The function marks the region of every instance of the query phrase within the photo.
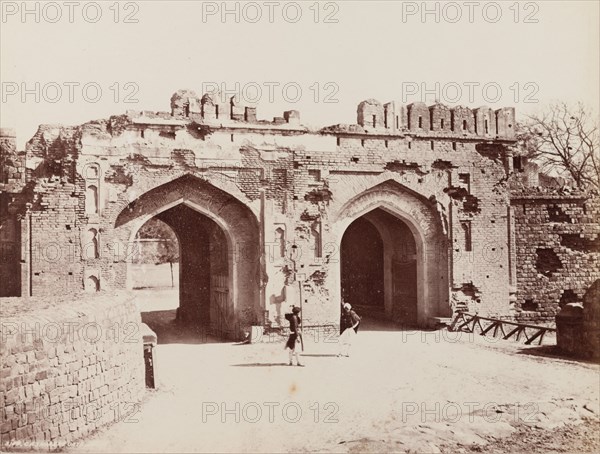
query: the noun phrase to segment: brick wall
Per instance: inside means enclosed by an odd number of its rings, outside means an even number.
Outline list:
[[[574,302],[581,302],[586,291],[600,276],[600,199],[597,195],[593,196],[576,193],[561,193],[555,190],[525,190],[511,193],[515,222],[516,260],[517,280],[517,299],[516,304],[517,318],[524,320],[553,321],[561,306]]]
[[[54,449],[87,435],[100,427],[128,417],[136,411],[144,386],[143,344],[140,330],[141,322],[139,311],[131,296],[121,293],[58,299],[1,299],[3,317],[1,325],[0,414],[1,448],[27,448]]]
[[[506,183],[514,138],[514,109],[452,109],[438,104],[402,106],[370,100],[358,105],[357,124],[329,126],[315,131],[300,125],[298,112],[290,111],[272,121],[256,120],[256,112],[228,103],[220,106],[218,97],[202,96],[183,90],[171,98],[171,112],[131,112],[71,128],[42,126],[26,147],[29,191],[24,196],[32,206],[21,222],[22,242],[32,239],[31,261],[26,253],[22,259],[28,272],[22,286],[30,283],[33,296],[81,290],[114,290],[128,287],[127,268],[134,251],[129,244],[143,218],[184,200],[203,212],[210,212],[231,242],[229,280],[228,304],[239,313],[249,310],[248,323],[280,322],[289,305],[300,303],[299,279],[305,316],[320,324],[336,322],[340,296],[339,273],[339,248],[345,224],[338,219],[355,198],[379,186],[394,196],[398,217],[419,199],[422,225],[412,227],[430,233],[425,250],[438,265],[426,286],[437,288],[419,303],[438,308],[430,315],[441,316],[461,306],[490,315],[513,316],[509,302],[511,286],[509,193]],[[238,248],[258,249],[259,254],[247,263],[238,263]],[[223,208],[246,207],[225,223]],[[144,210],[138,202],[151,193],[153,209]],[[126,224],[117,222],[123,212],[129,216]],[[244,275],[248,285],[240,284],[240,276]]]
[[[83,281],[81,259],[87,245],[81,240],[85,227],[81,219],[83,212],[83,194],[78,184],[67,183],[57,181],[37,186],[36,193],[39,203],[38,209],[32,210],[30,219],[31,225],[30,238],[23,239],[27,242],[31,241],[31,284],[34,296],[53,295],[57,292],[75,293],[81,290]]]
[[[0,297],[11,296],[21,296],[21,234],[20,225],[17,219],[17,212],[14,208],[10,208],[11,204],[23,189],[25,182],[25,153],[16,151],[16,135],[14,130],[0,127],[0,283]]]

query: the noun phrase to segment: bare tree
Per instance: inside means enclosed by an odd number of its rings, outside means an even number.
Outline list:
[[[581,103],[571,106],[563,102],[552,103],[543,114],[528,116],[526,121],[518,125],[517,133],[519,141],[526,151],[528,157],[538,163],[542,172],[572,180],[578,188],[600,188],[600,167],[598,123],[587,108]]]

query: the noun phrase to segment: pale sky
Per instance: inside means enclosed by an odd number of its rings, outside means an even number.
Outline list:
[[[599,97],[599,1],[478,2],[426,2],[427,8],[440,11],[421,17],[423,2],[380,1],[298,2],[227,2],[227,8],[240,13],[221,17],[223,2],[166,1],[106,2],[27,2],[32,13],[22,17],[22,2],[2,1],[1,46],[2,126],[16,128],[21,149],[40,123],[77,124],[133,110],[170,111],[169,100],[175,90],[188,87],[201,95],[203,84],[221,83],[234,92],[238,83],[243,98],[255,98],[257,85],[263,91],[258,103],[258,117],[268,119],[290,109],[300,110],[302,123],[317,126],[356,122],[356,104],[367,98],[408,103],[423,100],[432,105],[436,97],[445,104],[489,107],[516,106],[518,116],[536,111],[552,100],[582,101],[598,111]],[[68,98],[71,83],[73,99]],[[269,84],[274,98],[269,99]],[[32,91],[23,97],[24,88]]]

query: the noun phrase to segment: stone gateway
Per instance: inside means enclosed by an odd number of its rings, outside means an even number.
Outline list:
[[[209,328],[226,338],[240,339],[250,326],[285,326],[284,314],[292,304],[301,305],[305,326],[338,324],[341,298],[404,325],[428,326],[460,309],[495,317],[551,321],[562,303],[579,301],[592,282],[599,278],[598,200],[586,194],[539,187],[538,176],[518,153],[514,108],[470,108],[416,103],[406,106],[369,99],[358,104],[356,124],[311,129],[301,124],[299,111],[290,110],[270,121],[258,120],[256,109],[215,93],[201,95],[182,89],[171,97],[171,112],[134,111],[74,127],[42,125],[23,151],[17,151],[14,131],[2,129],[0,178],[2,227],[1,296],[41,297],[48,295],[131,289],[131,258],[135,253],[136,233],[149,220],[156,217],[172,228],[180,245],[180,289],[178,319]]]

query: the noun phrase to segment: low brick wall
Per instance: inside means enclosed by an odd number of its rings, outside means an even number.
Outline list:
[[[0,406],[0,431],[2,448],[23,449],[56,449],[87,435],[102,426],[131,417],[137,411],[144,388],[144,362],[140,312],[132,296],[126,293],[87,295],[52,300],[38,298],[24,299],[16,298],[0,299],[3,316],[0,326]]]

